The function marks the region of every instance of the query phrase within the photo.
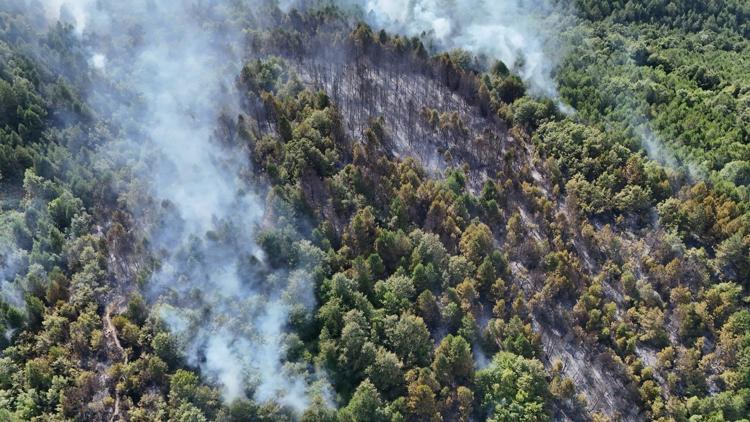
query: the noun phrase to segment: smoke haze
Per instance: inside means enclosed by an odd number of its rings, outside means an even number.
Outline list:
[[[453,1],[435,0],[340,0],[335,2],[345,7],[358,7],[364,12],[367,20],[375,27],[410,36],[430,35],[438,43],[437,47],[442,50],[461,48],[474,54],[502,60],[530,85],[532,93],[557,99],[558,95],[553,73],[564,52],[563,46],[559,45],[556,36],[559,32],[565,16],[570,14],[547,0],[457,0]]]
[[[264,201],[241,177],[252,172],[246,159],[248,152],[217,135],[216,124],[222,113],[235,117],[240,111],[234,80],[244,60],[240,53],[242,25],[232,26],[233,8],[251,8],[247,2],[177,0],[168,2],[137,0],[125,2],[82,0],[44,0],[47,16],[76,24],[76,31],[90,46],[90,65],[107,80],[136,94],[124,103],[120,96],[93,90],[89,100],[93,108],[112,111],[114,123],[124,129],[124,148],[152,200],[128,202],[133,213],[147,217],[150,247],[161,263],[143,289],[162,319],[183,342],[188,362],[221,385],[226,401],[249,395],[260,401],[275,400],[301,412],[308,404],[312,374],[284,363],[290,312],[310,312],[315,304],[308,275],[315,262],[315,253],[303,260],[302,267],[290,272],[271,271],[255,239],[265,220]],[[337,2],[343,7],[359,7],[373,26],[411,36],[429,35],[441,50],[457,48],[504,61],[530,85],[533,93],[558,98],[553,75],[557,57],[550,53],[551,33],[543,30],[549,23],[542,18],[555,10],[546,0],[515,2],[411,0],[407,3],[393,0],[355,0]]]
[[[149,216],[149,243],[160,264],[143,290],[169,328],[184,342],[188,363],[201,369],[203,375],[219,383],[226,401],[250,395],[260,401],[273,399],[301,412],[308,404],[306,370],[284,366],[290,312],[301,307],[308,313],[314,303],[307,267],[284,274],[270,270],[255,240],[264,220],[264,202],[241,176],[250,173],[247,152],[220,136],[216,128],[220,115],[237,116],[239,108],[234,81],[244,61],[235,51],[241,46],[242,27],[232,27],[233,7],[252,10],[247,2],[148,1],[102,2],[61,0],[44,3],[49,16],[75,22],[77,31],[91,47],[90,64],[113,84],[136,92],[132,102],[115,103],[116,95],[92,93],[91,103],[96,109],[113,110],[114,121],[126,134],[122,148],[140,174],[139,182],[146,185],[152,201],[129,201],[134,214]]]

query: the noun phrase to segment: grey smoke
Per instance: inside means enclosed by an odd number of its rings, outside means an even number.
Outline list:
[[[87,21],[87,12],[96,0],[43,0],[46,16],[51,21],[62,20],[74,24],[76,31],[80,34],[85,28]]]
[[[24,308],[23,290],[19,284],[17,277],[24,272],[28,265],[28,252],[16,246],[12,233],[0,233],[0,299],[5,302],[15,307]]]
[[[151,217],[150,243],[161,264],[146,285],[147,295],[170,330],[184,342],[188,363],[200,367],[203,374],[221,385],[226,401],[246,396],[249,391],[259,401],[273,400],[299,411],[307,407],[312,374],[284,362],[289,314],[295,308],[310,312],[314,302],[308,269],[315,264],[313,253],[298,270],[289,272],[270,271],[255,240],[259,229],[265,224],[264,202],[240,176],[250,172],[247,150],[221,142],[215,131],[221,111],[232,117],[240,112],[234,81],[243,63],[239,51],[243,27],[232,27],[232,6],[251,10],[248,2],[174,0],[169,2],[139,1],[48,0],[46,4],[50,16],[63,18],[66,10],[72,14],[80,35],[91,44],[91,66],[116,84],[132,89],[139,95],[133,104],[105,104],[110,98],[93,92],[91,103],[116,110],[117,123],[126,128],[125,150],[131,149],[130,158],[143,173],[140,178],[156,201],[146,204],[129,202],[134,213]]]
[[[625,122],[633,131],[648,158],[668,168],[682,172],[690,181],[703,180],[707,178],[707,171],[689,157],[678,157],[674,150],[657,134],[650,119],[643,110],[629,102],[625,116]],[[632,56],[624,47],[615,51],[619,55],[617,59],[612,59],[614,63],[619,62],[623,65],[634,69],[638,66]],[[637,97],[637,93],[627,88],[622,94],[627,97]]]
[[[670,147],[666,144],[655,134],[651,128],[651,124],[648,120],[639,125],[635,123],[633,123],[636,128],[635,131],[648,157],[664,166],[674,169],[680,169],[684,171],[686,176],[692,181],[703,180],[707,178],[706,172],[698,165],[690,159],[684,159],[680,162]],[[636,116],[636,113],[631,114]]]
[[[339,0],[333,2],[346,7],[358,7],[364,12],[367,20],[375,27],[410,36],[429,35],[438,43],[437,47],[442,50],[463,49],[474,54],[502,60],[528,84],[533,94],[558,99],[557,85],[554,79],[554,72],[565,51],[558,35],[570,12],[564,10],[550,0]]]
[[[481,346],[475,344],[472,348],[472,353],[473,351],[475,369],[480,370],[486,368],[491,362],[491,358],[486,355],[482,350]]]
[[[90,66],[117,85],[127,86],[140,94],[132,104],[109,104],[110,97],[92,92],[91,104],[114,110],[117,123],[124,127],[142,127],[146,130],[126,130],[125,149],[132,149],[131,158],[156,202],[140,204],[129,201],[133,212],[152,217],[151,240],[153,252],[161,257],[161,266],[147,283],[147,294],[170,329],[184,341],[188,363],[200,367],[204,375],[220,383],[226,400],[245,396],[249,390],[258,401],[275,400],[300,411],[308,405],[313,376],[285,362],[288,313],[300,306],[309,312],[314,302],[307,267],[288,273],[268,273],[264,255],[253,240],[264,221],[263,201],[238,176],[251,171],[242,148],[220,146],[214,132],[221,109],[231,116],[239,113],[238,98],[232,87],[242,61],[234,49],[240,44],[241,28],[216,27],[215,22],[227,20],[230,4],[248,7],[247,1],[149,1],[43,0],[49,17],[74,22],[77,33],[91,44]],[[549,0],[528,1],[342,0],[338,5],[359,7],[373,26],[408,35],[428,35],[444,50],[458,48],[504,61],[527,82],[535,94],[558,98],[553,75],[557,59],[552,30],[558,18]]]

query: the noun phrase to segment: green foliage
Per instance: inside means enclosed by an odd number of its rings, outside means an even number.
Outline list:
[[[378,392],[369,380],[364,380],[357,388],[348,405],[339,412],[339,420],[355,422],[355,421],[378,422],[382,421],[384,422],[389,420],[385,412],[382,401]]]
[[[435,356],[431,366],[436,376],[436,378],[442,385],[453,386],[457,384],[465,384],[470,381],[473,373],[474,363],[470,347],[467,341],[462,337],[449,334],[441,341],[435,352]]]
[[[170,333],[162,332],[155,335],[151,343],[151,346],[155,354],[171,368],[176,368],[181,360],[181,354],[176,340]]]
[[[293,310],[285,342],[291,367],[320,367],[332,384],[338,412],[317,395],[300,418],[307,421],[464,420],[547,420],[563,416],[599,417],[572,396],[581,388],[612,388],[644,418],[658,420],[724,420],[746,417],[750,400],[750,321],[746,299],[750,268],[749,185],[748,10],[741,1],[577,1],[579,16],[558,34],[570,46],[556,72],[561,102],[529,96],[521,78],[500,61],[489,66],[459,50],[429,58],[427,36],[408,38],[373,31],[330,6],[283,13],[270,6],[269,21],[244,33],[257,55],[242,68],[238,80],[243,109],[236,122],[223,115],[220,128],[249,155],[253,170],[236,176],[250,179],[266,197],[266,218],[255,240],[267,259],[247,265],[289,278],[302,266],[315,288],[315,319]],[[0,264],[10,263],[6,285],[19,290],[0,301],[0,346],[0,420],[94,420],[110,418],[115,395],[119,396],[122,416],[131,420],[288,420],[298,417],[274,401],[262,404],[243,399],[223,404],[211,379],[188,370],[179,339],[165,331],[137,292],[126,306],[109,307],[121,288],[136,290],[161,263],[140,231],[156,216],[134,214],[122,205],[146,201],[134,176],[148,161],[113,169],[102,153],[121,132],[79,100],[88,96],[88,50],[69,24],[40,29],[8,6],[0,6]],[[553,364],[548,376],[539,360],[543,346],[538,328],[565,333],[562,346],[579,353],[606,378],[597,387],[573,385],[566,368]],[[375,105],[392,90],[407,92],[420,123]],[[304,49],[346,51],[351,67],[307,59]],[[450,140],[438,148],[411,131],[405,147],[399,128],[420,126]],[[423,168],[415,158],[421,150],[438,149],[445,169]],[[488,367],[477,371],[473,357],[496,353]],[[206,234],[211,242],[224,242],[231,234],[219,230]],[[560,104],[569,103],[577,112],[562,115]],[[458,98],[468,106],[446,110]],[[114,338],[125,348],[117,354]]]
[[[546,378],[542,364],[534,359],[528,359],[506,352],[501,352],[496,355],[488,367],[477,372],[476,377],[477,393],[483,410],[490,420],[494,421],[511,420],[538,421],[550,420],[544,405],[548,390]]]
[[[430,337],[430,333],[422,318],[408,314],[404,314],[391,326],[387,326],[385,333],[387,341],[396,355],[409,367],[418,366],[425,366],[429,361],[432,349],[432,341]]]
[[[601,1],[583,0],[576,0],[575,3],[583,15],[592,20],[597,20],[608,18],[615,22],[646,22],[680,28],[690,32],[697,32],[702,29],[735,31],[748,37],[750,27],[747,23],[750,16],[750,10],[745,3],[739,0],[717,1],[704,1],[694,0],[665,2],[661,1],[635,0],[622,1],[614,0]]]
[[[216,407],[219,399],[217,392],[205,386],[200,386],[198,377],[194,373],[180,369],[175,372],[172,376],[169,383],[169,392],[168,396],[172,414],[170,418],[188,418],[187,420],[197,417],[197,420],[206,419],[211,416],[213,411]]]
[[[391,399],[399,396],[402,392],[405,382],[403,370],[403,364],[395,354],[381,347],[377,352],[373,364],[367,368],[367,372],[368,378],[383,396]]]
[[[462,253],[467,259],[477,265],[481,263],[484,257],[488,255],[491,251],[493,240],[492,233],[487,225],[481,223],[479,224],[471,224],[465,229],[462,235],[459,246]]]

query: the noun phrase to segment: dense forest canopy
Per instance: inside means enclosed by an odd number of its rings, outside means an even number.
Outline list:
[[[12,0],[0,3],[0,411],[2,421],[277,421],[629,420],[690,421],[748,420],[750,413],[750,5],[741,0],[691,1],[453,1],[200,1],[150,2]]]

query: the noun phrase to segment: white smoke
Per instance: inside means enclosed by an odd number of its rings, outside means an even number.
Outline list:
[[[96,69],[102,71],[104,71],[106,66],[106,56],[100,53],[96,53],[94,54],[93,54],[90,60],[91,61],[91,65]]]
[[[155,199],[153,203],[129,204],[136,214],[148,216],[154,221],[149,240],[153,253],[160,258],[160,266],[146,286],[148,297],[157,304],[161,318],[184,343],[189,364],[200,367],[204,375],[220,384],[227,402],[251,394],[259,401],[274,400],[301,412],[307,405],[308,374],[283,364],[290,308],[305,303],[310,311],[311,284],[304,270],[289,274],[270,271],[255,238],[264,217],[264,202],[240,176],[249,173],[248,151],[218,139],[216,128],[222,109],[231,117],[239,113],[239,96],[234,92],[235,80],[243,63],[239,54],[243,27],[232,27],[232,6],[252,10],[248,2],[175,0],[171,1],[132,0],[128,1],[47,1],[47,11],[67,8],[75,12],[77,29],[92,51],[91,65],[106,74],[113,84],[137,93],[136,101],[105,105],[121,96],[93,93],[92,106],[115,110],[114,117],[126,134],[125,149],[144,171],[140,178]]]
[[[674,169],[678,169],[683,171],[690,181],[704,180],[708,177],[705,171],[689,157],[679,160],[671,148],[655,135],[651,127],[651,123],[647,121],[636,127],[635,131],[640,140],[642,145],[646,152],[648,157],[664,166]]]
[[[43,0],[43,4],[45,9],[45,14],[50,21],[55,21],[59,20],[73,24],[79,34],[84,30],[87,22],[87,12],[94,4],[96,0]]]
[[[251,393],[258,401],[275,400],[300,411],[308,402],[309,377],[284,361],[289,313],[293,306],[312,306],[311,284],[303,271],[289,274],[269,273],[262,252],[254,240],[264,217],[263,203],[239,177],[249,171],[246,150],[220,146],[214,136],[220,110],[228,110],[231,117],[239,112],[238,99],[232,88],[242,62],[236,53],[243,28],[231,27],[229,5],[252,9],[246,1],[192,0],[155,1],[151,0],[44,0],[47,15],[75,23],[77,32],[91,45],[91,65],[117,85],[137,92],[137,98],[93,93],[92,104],[110,110],[126,136],[125,145],[132,150],[132,160],[145,172],[140,176],[156,200],[152,203],[130,204],[138,214],[156,216],[150,243],[161,264],[148,283],[147,291],[170,329],[184,340],[189,364],[201,367],[202,373],[220,383],[227,401]],[[504,61],[522,76],[536,94],[558,98],[553,77],[556,59],[551,46],[550,20],[544,17],[553,10],[547,0],[522,1],[350,0],[338,4],[360,7],[374,26],[409,35],[429,34],[443,49],[461,48]],[[109,104],[113,97],[122,103]]]
[[[558,95],[554,72],[565,50],[559,43],[559,32],[569,12],[562,10],[550,0],[340,0],[335,2],[345,7],[355,6],[362,9],[370,23],[375,27],[410,36],[431,35],[439,43],[438,47],[446,50],[460,48],[475,54],[501,60],[517,73],[529,86],[533,94],[557,99]]]
[[[16,281],[17,276],[23,272],[28,265],[28,255],[27,251],[17,248],[10,235],[2,234],[0,237],[0,300],[1,300],[15,307],[22,308],[24,307],[23,291]]]

